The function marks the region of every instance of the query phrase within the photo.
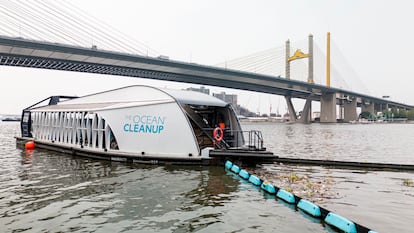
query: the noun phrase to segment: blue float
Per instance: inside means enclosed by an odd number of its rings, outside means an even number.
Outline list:
[[[275,186],[269,183],[265,182],[264,181],[261,185],[261,188],[267,192],[271,194],[275,194],[276,192]]]
[[[297,207],[310,215],[314,217],[319,217],[321,216],[321,212],[320,207],[313,203],[304,199],[301,199],[298,204]]]
[[[230,170],[233,165],[233,163],[229,161],[226,161],[225,166],[226,169]]]
[[[341,216],[331,212],[329,212],[324,221],[330,225],[331,225],[347,233],[357,233],[356,226],[353,222]]]
[[[250,182],[257,186],[260,186],[262,182],[261,182],[260,178],[256,177],[258,176],[252,175],[249,177],[249,182]]]
[[[234,165],[230,168],[232,169],[230,170],[237,174],[240,172],[240,168],[236,165]]]
[[[294,204],[295,202],[295,198],[293,194],[285,190],[281,189],[278,190],[280,191],[278,191],[276,196],[281,199],[287,202],[287,203]]]
[[[242,177],[244,179],[249,179],[250,175],[246,170],[242,169],[241,171],[240,169],[239,176]]]
[[[320,222],[322,214],[321,208],[317,205],[309,201],[302,199],[295,205],[288,205],[296,203],[296,197],[291,193],[285,190],[279,188],[271,184],[266,181],[262,183],[262,180],[258,177],[249,173],[245,170],[234,164],[230,161],[226,161],[225,168],[230,170],[249,182],[255,185],[269,193],[272,194],[276,193],[276,197],[282,200],[287,203],[289,203],[284,205],[296,210],[296,207],[307,214],[306,216],[310,215],[315,218],[308,217],[314,221]],[[326,216],[324,220],[325,223],[347,233],[357,233],[357,224],[341,216],[331,212],[329,212]],[[378,232],[369,229],[368,233],[376,233]]]

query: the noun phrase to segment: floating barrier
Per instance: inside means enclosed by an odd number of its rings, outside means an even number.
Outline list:
[[[321,217],[321,212],[320,207],[313,203],[307,200],[303,199],[301,199],[298,203],[297,207],[308,214],[314,217]]]
[[[356,224],[351,221],[341,216],[334,213],[329,213],[326,217],[324,221],[330,225],[331,225],[347,233],[357,233]]]
[[[226,161],[225,166],[226,169],[230,170],[233,165],[233,163],[229,161]]]
[[[249,182],[257,186],[260,186],[262,182],[258,177],[254,175],[250,175],[249,179],[248,180]]]
[[[295,198],[293,194],[285,190],[281,189],[280,188],[276,195],[279,198],[287,202],[287,203],[294,204],[295,202]]]
[[[242,177],[244,179],[248,180],[250,176],[250,175],[246,170],[242,169],[241,171],[240,169],[239,176]]]
[[[323,208],[309,201],[296,196],[293,194],[283,189],[281,189],[267,182],[262,180],[258,177],[250,173],[229,161],[226,161],[225,168],[237,174],[244,179],[257,186],[260,186],[262,190],[266,192],[271,194],[275,194],[276,198],[280,199],[290,204],[295,204],[297,208],[301,210],[310,216],[316,219],[320,219],[327,224],[347,233],[376,233],[378,232],[369,229],[350,220]]]
[[[237,174],[240,172],[240,168],[236,165],[234,165],[231,167],[231,171]]]
[[[286,158],[280,157],[274,158],[275,162],[290,164],[300,164],[307,165],[326,166],[341,167],[345,167],[353,169],[377,169],[384,170],[382,169],[391,170],[395,170],[402,171],[400,170],[414,171],[414,164],[402,164],[380,163],[358,162],[346,161],[328,160],[306,159]]]
[[[261,188],[267,192],[271,194],[275,194],[276,193],[276,189],[275,186],[269,183],[265,182],[264,182],[261,184]]]

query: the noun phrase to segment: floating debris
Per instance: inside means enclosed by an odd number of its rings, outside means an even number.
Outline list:
[[[263,180],[265,180],[272,184],[296,195],[311,201],[319,204],[323,204],[327,202],[327,199],[333,199],[340,198],[339,193],[333,191],[332,186],[337,182],[330,176],[322,177],[310,177],[307,175],[303,175],[293,171],[273,171],[265,170],[262,168],[255,169],[249,169],[249,173],[255,174]]]
[[[403,179],[403,185],[409,187],[414,187],[414,181],[411,180],[407,178],[405,179]]]

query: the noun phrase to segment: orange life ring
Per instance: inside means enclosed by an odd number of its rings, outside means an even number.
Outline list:
[[[222,129],[218,127],[216,128],[215,128],[213,132],[213,136],[215,140],[215,141],[220,142],[223,138],[224,134],[223,129]]]

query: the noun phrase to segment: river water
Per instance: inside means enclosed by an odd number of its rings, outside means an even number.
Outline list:
[[[19,123],[4,123],[0,124],[0,232],[231,232],[333,232],[330,228],[312,220],[271,196],[261,192],[255,187],[220,167],[139,165],[88,159],[36,149],[31,154],[16,146],[14,136],[18,135]],[[268,164],[248,169],[275,183],[292,174],[307,182],[306,188],[312,189],[312,198],[321,205],[360,224],[380,232],[413,232],[411,222],[414,218],[414,173],[406,172],[339,169],[313,166],[298,166],[279,164]],[[262,129],[267,148],[279,156],[323,159],[414,164],[414,124],[357,125],[337,124],[314,124],[310,125],[269,123],[243,123],[243,129]],[[298,195],[301,187],[293,185],[293,191]]]

